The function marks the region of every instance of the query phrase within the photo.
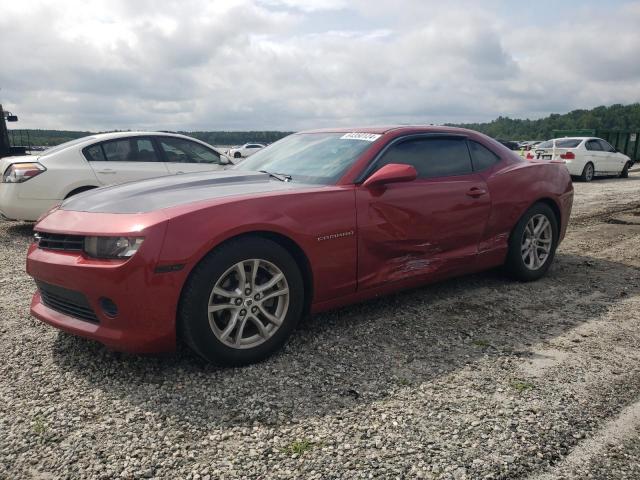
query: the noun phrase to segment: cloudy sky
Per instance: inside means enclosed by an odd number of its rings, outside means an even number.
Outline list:
[[[448,0],[135,0],[0,0],[0,103],[21,117],[15,127],[95,130],[121,128],[208,130],[280,129],[295,130],[320,126],[401,123],[434,123],[490,120],[500,115],[528,118],[605,104],[640,102],[640,1],[596,0]]]

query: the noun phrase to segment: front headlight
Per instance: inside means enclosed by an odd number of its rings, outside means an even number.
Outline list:
[[[94,258],[111,259],[117,259],[128,258],[134,255],[138,250],[144,239],[140,237],[103,237],[87,236],[84,241],[84,250],[86,254]]]

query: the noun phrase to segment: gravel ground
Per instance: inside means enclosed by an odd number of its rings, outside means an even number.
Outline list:
[[[533,284],[512,283],[496,271],[457,279],[317,316],[303,324],[282,352],[265,363],[237,370],[210,367],[184,349],[171,356],[135,356],[113,353],[94,343],[64,334],[28,317],[28,304],[35,285],[24,272],[24,255],[30,236],[30,225],[0,223],[0,478],[187,478],[191,479],[236,478],[402,478],[473,479],[640,478],[640,174],[634,172],[628,180],[611,179],[576,185],[575,213],[566,239],[548,276]]]

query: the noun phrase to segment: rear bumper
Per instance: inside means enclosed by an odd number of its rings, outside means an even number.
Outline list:
[[[143,247],[147,247],[146,252],[159,251],[159,245],[144,245],[139,252],[127,261],[111,261],[90,259],[79,253],[44,250],[33,244],[29,250],[27,258],[27,272],[38,281],[84,295],[89,306],[95,314],[97,321],[84,320],[63,312],[60,308],[52,308],[44,303],[40,291],[36,291],[31,302],[31,314],[46,323],[69,333],[97,341],[114,350],[135,353],[167,352],[175,350],[176,338],[175,320],[181,285],[171,273],[157,274],[153,271],[155,263],[148,253],[143,252]],[[117,305],[117,315],[111,316],[103,310],[101,300],[107,298]],[[146,239],[150,244],[156,243],[151,239]]]
[[[573,160],[566,160],[565,165],[568,171],[571,176],[578,176],[582,175],[585,166],[587,162],[583,160],[579,159],[575,159]]]
[[[0,186],[0,216],[5,219],[10,220],[18,220],[35,221],[44,213],[45,213],[61,200],[49,199],[38,199],[20,198],[19,195],[21,184],[8,184],[2,183]]]

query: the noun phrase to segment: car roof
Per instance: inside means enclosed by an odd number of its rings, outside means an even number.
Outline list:
[[[186,139],[197,142],[212,148],[212,146],[198,139],[184,135],[170,132],[156,131],[120,131],[116,132],[112,132],[92,134],[85,137],[79,138],[77,142],[62,150],[57,150],[53,153],[57,153],[68,148],[83,148],[94,143],[114,139],[141,136],[167,136]],[[43,150],[42,156],[48,156],[47,150]],[[52,147],[53,151],[57,147]]]
[[[308,130],[299,132],[297,133],[347,133],[356,132],[360,133],[383,134],[393,131],[400,131],[405,130],[408,132],[433,132],[452,133],[456,132],[465,133],[469,131],[461,128],[436,125],[386,125],[384,126],[350,127],[329,128]]]
[[[601,139],[597,137],[579,137],[575,136],[577,137],[560,137],[549,140],[547,141],[568,140],[582,140]]]
[[[96,139],[105,140],[114,139],[118,138],[136,136],[171,136],[185,138],[191,138],[184,135],[179,134],[171,132],[155,131],[120,131],[116,132],[99,133],[90,136]]]

